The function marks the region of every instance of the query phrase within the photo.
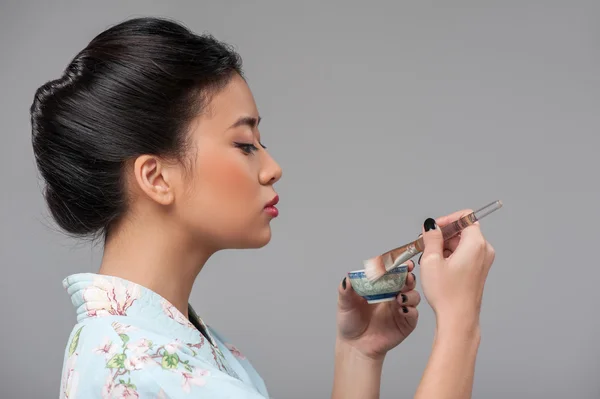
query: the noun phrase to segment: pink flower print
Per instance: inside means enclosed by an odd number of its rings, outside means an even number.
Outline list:
[[[118,322],[113,322],[111,325],[117,334],[122,335],[122,334],[126,334],[131,331],[135,331],[137,328],[130,325],[122,324]]]
[[[138,357],[136,356],[131,356],[127,357],[124,361],[124,368],[128,371],[140,370],[146,366],[153,363],[152,358],[147,355],[143,355]]]
[[[96,277],[93,283],[83,291],[83,297],[89,317],[97,317],[111,315],[126,315],[127,309],[133,305],[134,301],[141,296],[140,286],[132,283],[126,285],[116,278],[110,279],[103,277]]]
[[[143,338],[133,343],[127,344],[127,348],[130,352],[130,354],[124,363],[125,368],[130,371],[134,370],[138,370],[148,365],[155,364],[148,352],[152,346],[152,341],[145,338]]]
[[[139,395],[136,391],[131,385],[119,383],[115,383],[113,374],[109,374],[103,387],[102,392],[102,399],[138,399]]]
[[[116,345],[113,344],[111,340],[107,337],[106,336],[103,342],[100,346],[99,346],[93,349],[93,352],[97,354],[103,354],[105,357],[106,361],[110,360],[117,352],[118,349]]]
[[[77,390],[78,386],[79,376],[78,372],[75,369],[75,365],[78,355],[79,354],[75,353],[69,357],[66,363],[62,381],[62,393],[61,398],[67,399],[76,397]]]
[[[127,349],[131,351],[134,355],[140,356],[147,353],[151,347],[153,342],[145,338],[143,338],[135,342],[127,344]]]
[[[192,351],[193,356],[197,356],[204,344],[204,339],[202,335],[200,337],[201,341],[197,343],[187,343],[188,348]]]
[[[139,396],[137,392],[132,387],[122,384],[118,384],[120,385],[115,386],[113,390],[110,398],[113,399],[139,399]]]
[[[183,391],[187,393],[191,392],[191,385],[202,386],[206,385],[206,381],[204,377],[208,376],[210,373],[208,370],[196,369],[193,373],[185,372],[182,373],[183,380],[182,387]]]
[[[109,373],[106,380],[102,390],[102,398],[105,399],[111,399],[112,397],[112,393],[115,386],[114,383],[114,376],[110,373]]]
[[[76,361],[79,355],[77,350],[81,333],[84,327],[82,326],[74,334],[68,347],[68,356],[65,364],[61,381],[61,393],[60,398],[63,399],[75,398],[77,391],[79,379],[79,375],[75,368]]]
[[[162,308],[164,313],[170,318],[182,325],[187,326],[191,328],[195,328],[193,324],[174,306],[164,298],[161,302]]]
[[[196,343],[194,344],[188,343],[188,345],[190,348],[194,348],[199,349],[203,346],[203,342],[198,342],[200,343]]]
[[[226,344],[226,346],[236,358],[242,360],[246,359],[244,355],[240,352],[238,348],[232,344]]]
[[[176,340],[170,343],[165,345],[164,348],[167,352],[171,355],[176,352],[181,348],[183,347],[182,343],[177,338]]]

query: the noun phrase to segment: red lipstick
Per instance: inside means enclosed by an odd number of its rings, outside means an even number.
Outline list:
[[[273,217],[277,217],[279,213],[278,209],[274,206],[279,202],[279,197],[277,194],[272,200],[265,205],[264,209],[266,213]]]

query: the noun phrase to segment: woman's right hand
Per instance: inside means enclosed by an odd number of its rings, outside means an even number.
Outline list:
[[[421,282],[423,293],[435,313],[438,324],[460,324],[475,323],[470,326],[478,327],[480,310],[485,282],[495,257],[494,248],[485,240],[478,222],[464,229],[460,234],[445,242],[442,237],[440,227],[447,225],[472,212],[471,210],[464,210],[435,220],[431,219],[426,220],[423,227],[423,238],[425,248],[419,261],[420,265]]]
[[[478,223],[465,228],[460,234],[444,242],[440,228],[472,212],[468,210],[440,218],[436,221],[429,219],[424,222],[423,235],[425,247],[420,260],[421,282],[423,293],[436,315],[437,327],[432,352],[414,399],[470,399],[472,395],[475,362],[480,340],[480,332],[479,317],[485,281],[495,256],[493,248],[483,237]]]

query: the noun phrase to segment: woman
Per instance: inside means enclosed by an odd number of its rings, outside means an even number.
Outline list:
[[[100,34],[72,60],[62,77],[38,88],[31,110],[34,154],[45,184],[45,197],[53,218],[64,231],[75,236],[103,237],[105,250],[98,274],[76,274],[63,280],[78,317],[65,351],[60,397],[65,398],[263,398],[269,395],[262,379],[242,353],[206,324],[187,303],[195,280],[207,260],[218,251],[231,248],[257,248],[266,245],[271,238],[270,221],[277,216],[277,195],[273,188],[283,172],[261,143],[258,127],[260,119],[252,94],[242,76],[240,57],[228,47],[209,36],[198,36],[179,25],[162,19],[144,18],[128,20]],[[436,315],[438,323],[433,351],[416,398],[469,398],[479,337],[479,310],[484,283],[495,254],[476,225],[468,228],[460,236],[444,244],[438,226],[452,222],[465,212],[425,222],[423,231],[426,248],[421,260],[423,290]],[[398,300],[369,307],[344,279],[339,286],[338,327],[333,398],[378,398],[382,364],[386,353],[405,339],[416,327],[420,299],[412,272]]]

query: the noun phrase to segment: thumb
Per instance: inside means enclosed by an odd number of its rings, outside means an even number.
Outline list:
[[[443,259],[443,253],[444,241],[443,236],[441,230],[433,218],[429,218],[425,220],[423,227],[423,238],[424,248],[421,261],[424,261],[429,258],[434,258]]]
[[[364,299],[354,291],[351,283],[349,278],[345,277],[342,281],[338,288],[338,308],[343,311],[352,310],[364,301]]]

